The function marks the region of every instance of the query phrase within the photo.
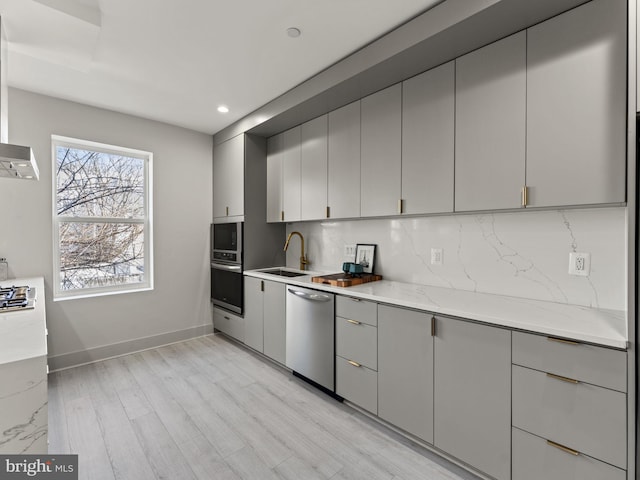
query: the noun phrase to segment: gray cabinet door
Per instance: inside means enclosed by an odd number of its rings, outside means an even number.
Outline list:
[[[479,470],[499,480],[510,479],[511,405],[511,331],[448,318],[437,317],[434,344],[434,445]]]
[[[215,146],[213,152],[213,218],[221,217],[244,215],[244,133]]]
[[[328,113],[328,190],[327,194],[330,218],[356,218],[360,216],[360,174],[361,152],[360,117],[360,100]]]
[[[456,118],[455,159],[455,211],[492,210],[516,208],[521,206],[520,194],[525,180],[526,32],[520,32],[456,59]]]
[[[393,215],[399,214],[398,203],[401,197],[401,133],[402,111],[401,99],[402,89],[399,83],[362,99],[361,104],[361,217]]]
[[[286,348],[286,320],[285,315],[286,295],[285,291],[286,285],[282,283],[269,281],[264,281],[264,295],[263,299],[264,325],[264,354],[281,364],[285,364]]]
[[[267,187],[266,212],[267,222],[280,222],[283,209],[283,166],[284,134],[281,133],[271,137],[267,141],[267,171],[266,175]]]
[[[454,120],[455,106],[454,96],[455,74],[455,62],[450,62],[403,82],[402,105],[402,186],[403,214],[444,213],[453,211],[454,179],[454,140],[455,124]]]
[[[301,129],[299,125],[283,133],[282,182],[284,221],[296,221],[300,220],[301,177],[300,162],[300,134]]]
[[[262,353],[263,350],[263,280],[252,277],[245,276],[244,279],[245,300],[244,317],[245,330],[244,341],[246,345]]]
[[[327,196],[327,174],[328,168],[327,135],[327,115],[324,115],[301,125],[301,220],[314,220],[326,218]]]
[[[528,199],[531,206],[551,206],[595,204],[624,202],[626,198],[626,20],[627,2],[622,0],[595,0],[528,29],[527,48],[527,157],[526,180],[529,191]]]
[[[378,305],[378,415],[383,419],[424,440],[429,443],[433,443],[433,338],[431,334],[431,314],[394,307]]]

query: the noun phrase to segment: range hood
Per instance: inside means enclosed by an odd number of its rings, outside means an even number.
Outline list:
[[[32,180],[38,180],[39,176],[39,172],[36,161],[31,148],[26,146],[16,145],[7,143],[8,139],[8,95],[7,74],[8,56],[6,35],[4,26],[0,17],[0,178],[8,178]]]

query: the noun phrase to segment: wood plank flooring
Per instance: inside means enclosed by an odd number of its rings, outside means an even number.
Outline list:
[[[219,335],[212,335],[55,373],[49,375],[49,453],[75,453],[79,455],[79,478],[86,480],[103,479],[143,480],[149,479],[284,480],[468,480],[476,477],[412,443],[349,407],[312,388],[289,373]]]

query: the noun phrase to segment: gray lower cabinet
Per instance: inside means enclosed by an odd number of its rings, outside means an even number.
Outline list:
[[[627,0],[595,0],[577,8],[527,29],[527,137],[526,182],[529,190],[528,205],[535,207],[618,203],[626,201],[626,157],[627,31],[626,26]]]
[[[510,479],[511,451],[511,331],[469,322],[436,317],[434,344],[434,445],[471,466],[499,480]]]
[[[454,188],[454,169],[455,99],[454,91],[455,79],[455,62],[449,62],[403,82],[402,95],[402,214],[421,214],[453,212]]]
[[[245,333],[244,322],[244,318],[229,312],[225,310],[214,307],[213,312],[213,320],[214,328],[239,341],[244,343]]]
[[[513,444],[512,480],[627,480],[626,471],[582,454],[575,455],[566,451],[561,447],[535,435],[528,433],[517,428],[513,428],[512,438]]]
[[[397,84],[361,99],[361,217],[395,215],[399,213],[398,204],[401,197],[401,141],[402,107],[401,103],[402,91],[401,84]]]
[[[456,59],[455,188],[455,211],[495,210],[521,207],[521,192],[525,179],[526,90],[527,86],[526,67],[526,32],[521,32],[510,36]]]
[[[260,352],[282,364],[285,364],[286,341],[285,294],[286,285],[280,282],[268,281],[246,276],[245,281],[245,312],[244,317],[245,329],[244,344]]]
[[[431,334],[431,314],[390,306],[378,305],[378,416],[429,443],[433,443],[433,348],[434,338]]]

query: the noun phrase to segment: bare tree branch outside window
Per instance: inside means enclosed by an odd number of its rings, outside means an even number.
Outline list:
[[[145,219],[147,209],[145,191],[145,159],[69,146],[55,143],[56,189],[56,205],[59,245],[59,270],[60,290],[65,291],[140,283],[145,281]]]

